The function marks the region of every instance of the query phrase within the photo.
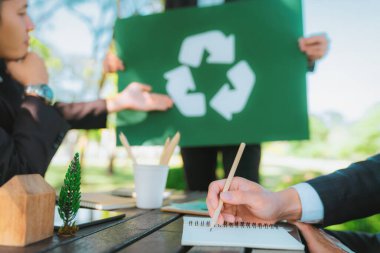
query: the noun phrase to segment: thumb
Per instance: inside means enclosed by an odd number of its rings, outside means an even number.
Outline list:
[[[296,225],[299,230],[300,230],[306,241],[306,242],[310,242],[314,240],[315,240],[316,237],[318,237],[318,230],[311,225],[300,222],[295,222],[292,224]]]
[[[235,205],[248,204],[252,202],[252,192],[244,191],[228,191],[220,194],[220,196],[223,202],[228,204]]]

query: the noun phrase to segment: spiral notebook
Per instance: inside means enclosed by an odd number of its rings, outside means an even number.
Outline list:
[[[210,232],[210,225],[211,219],[202,217],[191,217],[185,216],[184,219],[183,231],[181,244],[185,246],[221,246],[242,247],[262,249],[293,250],[303,252],[304,245],[289,234],[283,227],[276,225],[265,225],[250,223],[237,223],[221,225],[216,225]]]

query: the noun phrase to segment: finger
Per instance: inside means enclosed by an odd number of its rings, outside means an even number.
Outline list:
[[[256,194],[251,192],[245,191],[226,191],[228,192],[221,193],[220,196],[223,202],[226,203],[233,205],[242,205],[247,204],[252,205],[250,204],[255,203],[254,199],[256,196]]]
[[[327,46],[325,45],[317,44],[319,45],[313,44],[315,45],[311,45],[305,46],[305,51],[317,51],[315,50],[325,51],[327,50]]]
[[[208,208],[213,212],[209,214],[212,216],[215,209],[217,208],[219,200],[219,195],[222,191],[225,183],[227,181],[224,179],[222,180],[214,181],[209,185],[207,197]]]
[[[224,220],[225,221],[230,223],[234,223],[236,221],[236,217],[232,214],[226,213],[222,213],[221,217],[222,216]]]
[[[224,218],[222,214],[224,212],[221,212],[218,217],[216,224],[220,224],[221,225],[225,222]],[[207,205],[208,207],[210,217],[213,218],[213,217],[215,213],[215,209],[213,209],[209,207],[209,202]],[[206,202],[207,203],[207,199]]]
[[[301,232],[306,241],[307,242],[309,243],[315,240],[315,239],[320,237],[320,235],[316,228],[315,228],[312,226],[311,225],[300,222],[296,222],[293,224],[297,226],[297,227]]]
[[[117,62],[118,63],[117,66],[117,70],[124,70],[125,68],[124,64],[123,63],[119,58]]]
[[[148,94],[154,99],[158,101],[164,102],[169,105],[171,105],[173,103],[171,99],[171,98],[166,95],[154,93],[145,93]]]
[[[163,111],[164,111],[172,107],[172,103],[171,99],[164,95],[156,94],[149,94],[151,99],[151,104],[152,104],[150,109],[154,110]]]
[[[327,44],[327,40],[326,36],[322,35],[317,35],[319,36],[312,36],[307,38],[303,38],[303,42],[305,45],[320,44]]]
[[[134,82],[130,84],[131,86],[140,88],[143,91],[150,92],[152,89],[150,85],[143,84],[138,82]]]
[[[206,201],[206,203],[208,211],[210,217],[213,217],[214,212],[215,208],[212,207],[212,203],[210,202],[212,202],[207,196]]]
[[[306,46],[305,48],[305,52],[317,52],[317,51],[322,53],[323,54],[326,50],[327,52],[327,47],[324,45],[309,45],[311,46]]]
[[[118,69],[118,67],[117,63],[113,63],[109,65],[109,72],[112,73],[116,73]]]
[[[306,51],[305,53],[309,59],[314,60],[321,59],[325,54],[325,50],[320,48],[315,48],[317,49],[311,49]]]
[[[327,48],[328,45],[325,43],[313,43],[307,44],[305,43],[304,47],[306,48],[304,49],[315,48]]]
[[[217,222],[217,224],[222,225],[223,225],[225,221],[223,216],[221,215],[219,215]]]
[[[298,44],[301,51],[304,52],[305,51],[305,47],[304,38],[300,38],[298,41]]]
[[[323,54],[327,51],[327,47],[319,45],[315,46],[309,46],[305,48],[305,52],[308,53],[318,53]]]
[[[173,100],[169,97],[167,95],[157,94],[158,98],[162,100],[167,106],[169,108],[171,108],[173,105]],[[154,95],[156,95],[155,93]]]

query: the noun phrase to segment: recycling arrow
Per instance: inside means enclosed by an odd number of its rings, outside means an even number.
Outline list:
[[[244,108],[249,98],[255,83],[255,74],[251,69],[246,61],[241,61],[238,63],[227,72],[227,76],[235,89],[230,89],[228,84],[224,84],[215,96],[211,99],[210,104],[211,107],[220,114],[226,119],[230,121],[232,118],[233,113],[241,112]]]
[[[206,113],[207,105],[204,93],[195,92],[196,86],[191,73],[190,67],[199,67],[203,59],[204,52],[207,51],[210,55],[206,58],[207,63],[222,64],[233,64],[235,61],[235,35],[225,36],[221,31],[213,30],[185,38],[181,46],[179,57],[179,61],[182,65],[165,73],[164,76],[167,80],[166,90],[168,94],[173,100],[179,111],[186,117],[203,117]],[[231,89],[228,83],[223,85],[210,101],[210,106],[223,117],[227,120],[232,121],[233,114],[240,113],[246,105],[254,87],[255,79],[255,74],[246,61],[242,60],[227,71],[227,76],[233,88]]]
[[[206,99],[204,94],[200,93],[188,93],[192,91],[195,91],[196,87],[189,67],[185,66],[180,66],[170,71],[165,73],[164,76],[168,81],[166,88],[168,95],[172,98],[178,109],[184,116],[191,117],[200,117],[206,115]]]
[[[206,51],[210,54],[205,62],[213,64],[232,64],[235,60],[235,36],[231,35],[226,37],[222,32],[215,30],[187,37],[182,43],[180,52],[179,57],[179,62],[184,65],[186,65],[197,68],[201,64],[204,52]]]

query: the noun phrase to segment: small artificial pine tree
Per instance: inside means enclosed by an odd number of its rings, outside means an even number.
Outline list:
[[[79,160],[79,155],[80,154],[76,153],[65,175],[64,184],[61,189],[58,202],[58,211],[60,216],[63,221],[64,225],[58,230],[58,235],[67,236],[74,236],[79,229],[73,221],[78,211],[80,204],[81,193],[80,192],[81,168]]]

